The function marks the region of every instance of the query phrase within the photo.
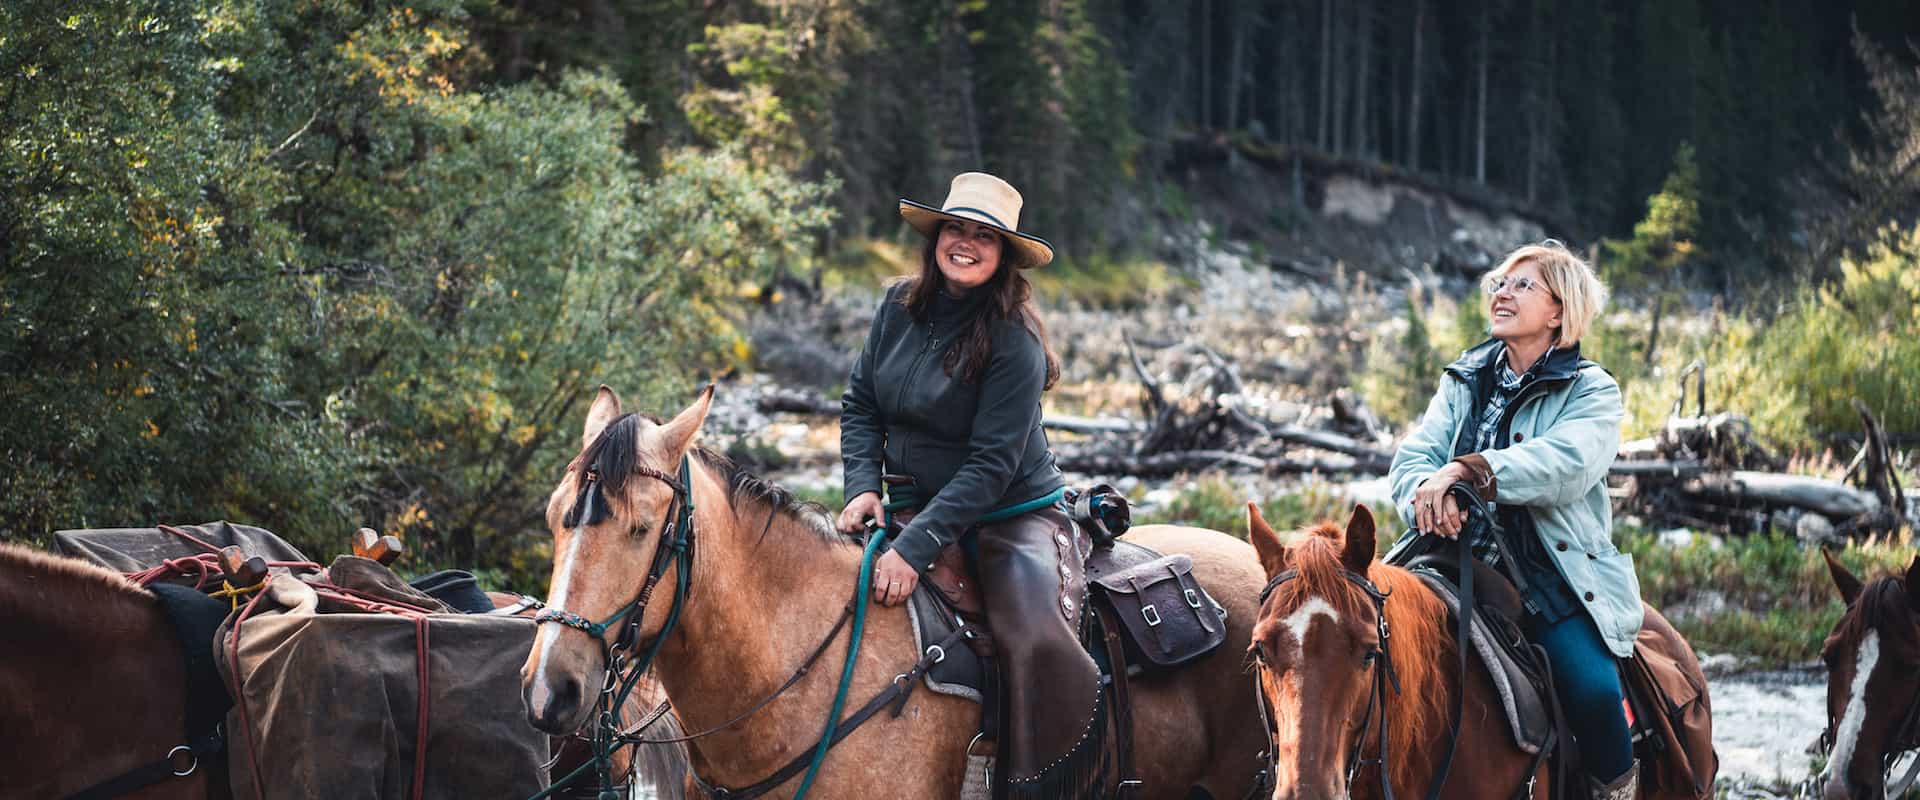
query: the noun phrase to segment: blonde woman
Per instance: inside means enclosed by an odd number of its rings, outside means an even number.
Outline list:
[[[1569,712],[1594,797],[1624,800],[1636,796],[1638,771],[1621,705],[1623,695],[1614,658],[1630,656],[1643,615],[1632,558],[1614,548],[1605,477],[1619,447],[1623,407],[1619,386],[1601,366],[1581,358],[1580,344],[1604,303],[1607,292],[1588,265],[1561,244],[1550,240],[1516,249],[1483,278],[1492,336],[1447,367],[1424,417],[1395,454],[1389,475],[1395,502],[1414,526],[1396,545],[1388,560],[1468,532],[1475,557],[1514,577],[1525,601],[1524,632],[1550,654],[1561,706]],[[1461,482],[1490,504],[1503,536],[1497,537],[1485,526],[1467,527],[1464,511],[1447,490]]]

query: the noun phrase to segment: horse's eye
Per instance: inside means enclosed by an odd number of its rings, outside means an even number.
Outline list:
[[[1363,654],[1361,661],[1363,666],[1370,666],[1377,660],[1380,655],[1380,650],[1376,647],[1369,647]]]

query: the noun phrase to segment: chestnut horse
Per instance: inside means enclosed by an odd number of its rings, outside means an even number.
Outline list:
[[[1865,585],[1823,548],[1822,554],[1847,609],[1826,639],[1822,654],[1828,670],[1828,729],[1821,739],[1832,747],[1822,783],[1824,800],[1877,800],[1894,795],[1901,787],[1890,793],[1886,773],[1900,753],[1920,747],[1920,597],[1913,589],[1920,580],[1920,556],[1911,561],[1904,576],[1884,575]]]
[[[106,568],[12,544],[0,544],[0,639],[6,650],[0,661],[0,761],[0,783],[8,796],[63,798],[165,758],[185,741],[185,671],[181,648],[153,593]],[[168,778],[124,796],[143,799],[230,797],[226,770],[195,767],[190,775]]]
[[[562,624],[541,625],[522,675],[534,725],[554,734],[572,732],[587,719],[605,685],[607,645],[625,624],[616,613],[633,606],[633,651],[648,650],[677,609],[677,626],[658,645],[654,668],[687,729],[703,732],[745,713],[745,717],[689,744],[694,773],[704,783],[736,790],[762,781],[817,745],[842,675],[846,636],[835,626],[857,583],[862,553],[859,543],[834,531],[823,509],[806,503],[692,445],[712,401],[711,386],[686,410],[664,424],[623,412],[616,394],[602,386],[587,416],[580,453],[553,492],[547,512],[555,560],[549,603],[579,620],[605,621],[606,640]],[[1236,799],[1250,795],[1266,744],[1238,657],[1249,638],[1260,577],[1248,545],[1216,531],[1145,525],[1126,537],[1164,552],[1189,554],[1195,571],[1228,611],[1227,647],[1176,673],[1132,683],[1135,765],[1148,797]],[[957,797],[961,788],[968,742],[978,729],[981,709],[968,700],[921,690],[908,695],[898,714],[878,713],[829,752],[813,786],[818,797]],[[849,710],[886,690],[920,658],[905,608],[871,606],[847,697]],[[640,588],[664,536],[680,534],[672,513],[681,487],[690,494],[692,556],[685,599],[676,602],[679,561],[668,560],[651,601]],[[605,496],[606,515],[584,513],[569,521],[577,500],[597,495]],[[830,637],[829,656],[795,679],[797,668]],[[797,774],[774,789],[773,796],[791,797],[802,782]],[[583,494],[591,470],[600,488]]]
[[[1270,715],[1269,727],[1277,757],[1274,798],[1324,800],[1340,797],[1381,797],[1383,772],[1398,798],[1426,798],[1447,754],[1454,697],[1464,691],[1458,746],[1437,797],[1449,800],[1514,797],[1523,793],[1532,779],[1531,797],[1551,798],[1546,766],[1529,775],[1533,757],[1516,746],[1491,680],[1478,658],[1470,658],[1463,682],[1448,608],[1426,583],[1408,571],[1377,560],[1374,518],[1365,506],[1356,506],[1344,530],[1326,521],[1283,542],[1249,502],[1249,538],[1269,579],[1277,578],[1260,608],[1249,656],[1256,661],[1260,696]],[[1664,797],[1653,793],[1644,769],[1641,797]],[[1647,610],[1649,624],[1665,624],[1651,608]]]

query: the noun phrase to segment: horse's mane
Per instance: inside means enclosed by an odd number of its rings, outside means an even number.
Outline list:
[[[1911,619],[1916,615],[1909,603],[1908,590],[1900,576],[1888,574],[1877,578],[1865,587],[1837,623],[1830,637],[1840,641],[1859,642],[1869,630],[1879,629],[1894,633],[1910,630],[1910,626],[1904,625],[1885,626],[1885,622]]]
[[[762,536],[778,518],[793,522],[831,544],[845,544],[853,541],[833,529],[828,510],[819,503],[802,499],[786,489],[751,472],[725,455],[703,447],[695,447],[693,453],[700,463],[718,473],[727,488],[728,503],[738,512],[757,510],[767,517]],[[610,502],[620,502],[627,481],[644,459],[638,448],[639,422],[645,420],[660,425],[659,418],[639,413],[627,413],[612,421],[568,468],[576,474],[589,468],[597,472]],[[671,475],[677,467],[652,465]]]
[[[154,601],[152,593],[112,570],[78,559],[59,556],[18,544],[0,543],[0,618],[27,629],[50,628],[70,628],[81,625],[74,612],[83,610],[90,620],[135,609],[144,614]],[[88,630],[95,630],[93,622],[87,622]]]
[[[1441,600],[1413,574],[1374,559],[1365,576],[1389,596],[1384,606],[1392,637],[1390,653],[1402,691],[1390,701],[1389,736],[1395,747],[1408,749],[1391,755],[1393,785],[1404,793],[1410,787],[1424,784],[1433,765],[1426,742],[1443,740],[1432,733],[1448,725],[1448,710],[1442,707],[1446,696],[1447,675],[1455,670],[1455,644],[1444,626],[1449,614]],[[1280,608],[1293,608],[1317,595],[1343,615],[1371,613],[1373,599],[1344,577],[1345,568],[1341,557],[1345,539],[1343,528],[1326,521],[1296,536],[1287,548],[1287,565],[1299,575],[1275,588]],[[1370,738],[1364,747],[1377,747],[1377,739]]]

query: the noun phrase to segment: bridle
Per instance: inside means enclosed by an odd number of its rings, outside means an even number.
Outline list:
[[[1391,592],[1380,588],[1364,575],[1342,567],[1341,576],[1369,596],[1374,603],[1379,643],[1368,666],[1374,673],[1366,717],[1346,760],[1347,786],[1350,795],[1354,776],[1362,766],[1371,763],[1377,767],[1384,800],[1395,800],[1388,759],[1388,685],[1397,697],[1401,689],[1391,658],[1390,631],[1384,606]],[[1460,741],[1469,668],[1470,633],[1475,609],[1473,557],[1469,537],[1464,530],[1454,541],[1456,567],[1458,571],[1460,610],[1455,616],[1457,661],[1460,689],[1455,693],[1445,753],[1429,786],[1425,800],[1437,800],[1447,780]],[[1278,757],[1278,739],[1260,680],[1256,680],[1255,689],[1262,717],[1269,739],[1266,770],[1269,777],[1274,776]],[[1464,499],[1470,511],[1492,525],[1492,513],[1486,502],[1458,483],[1448,491]],[[1276,588],[1299,575],[1297,570],[1285,570],[1273,576],[1258,597],[1261,609]],[[1378,718],[1378,753],[1375,759],[1360,758],[1368,727],[1374,723],[1376,707]],[[1534,779],[1531,768],[1525,786],[1530,797]],[[1263,673],[1268,668],[1256,649],[1256,660]]]
[[[553,605],[535,615],[535,626],[551,622],[584,632],[602,645],[604,675],[591,738],[595,755],[579,770],[596,767],[602,787],[610,786],[610,756],[624,738],[618,713],[676,626],[691,591],[691,575],[695,541],[690,460],[682,456],[678,479],[649,467],[635,464],[631,473],[664,482],[674,493],[661,525],[660,540],[647,574],[634,598],[605,619],[597,622]],[[672,605],[663,626],[641,658],[629,658],[654,591],[669,567],[677,567]],[[588,468],[572,509],[567,513],[574,537],[581,536],[587,526],[604,518],[606,512],[602,478],[595,469]],[[664,704],[646,719],[650,723],[666,713]],[[619,637],[609,643],[605,633],[618,625]],[[554,782],[553,788],[564,786],[575,774]]]
[[[623,672],[620,663],[634,644],[652,595],[669,566],[678,566],[673,604],[667,621],[647,651],[634,665],[636,671],[645,671],[677,623],[683,602],[690,593],[690,571],[694,548],[693,503],[690,488],[691,478],[689,458],[682,456],[678,480],[661,471],[636,464],[631,472],[665,483],[674,493],[660,528],[660,542],[641,587],[634,598],[603,621],[594,622],[578,614],[552,605],[535,615],[535,625],[553,622],[584,632],[602,644],[607,674],[610,678]],[[605,510],[600,474],[589,468],[570,515],[573,519],[572,536],[580,536],[587,526],[604,518]],[[620,636],[609,644],[605,632],[619,624]]]
[[[1371,686],[1363,724],[1356,733],[1349,749],[1345,768],[1346,785],[1350,794],[1354,777],[1362,767],[1370,764],[1377,767],[1385,797],[1390,800],[1394,797],[1386,761],[1388,751],[1388,687],[1396,697],[1402,692],[1394,667],[1390,648],[1391,634],[1385,611],[1385,603],[1392,592],[1380,588],[1366,577],[1347,569],[1341,569],[1341,576],[1371,598],[1375,609],[1378,645],[1367,653],[1365,661],[1372,674]],[[1255,686],[1257,705],[1270,743],[1266,751],[1266,774],[1270,778],[1276,774],[1278,755],[1278,735],[1263,687],[1257,678]],[[1286,570],[1274,576],[1259,594],[1259,607],[1264,607],[1270,595],[1283,584],[1299,576],[1298,570]],[[1376,726],[1377,719],[1378,750],[1375,758],[1362,758],[1364,744],[1370,729]],[[1262,675],[1270,669],[1256,648],[1255,658]]]

